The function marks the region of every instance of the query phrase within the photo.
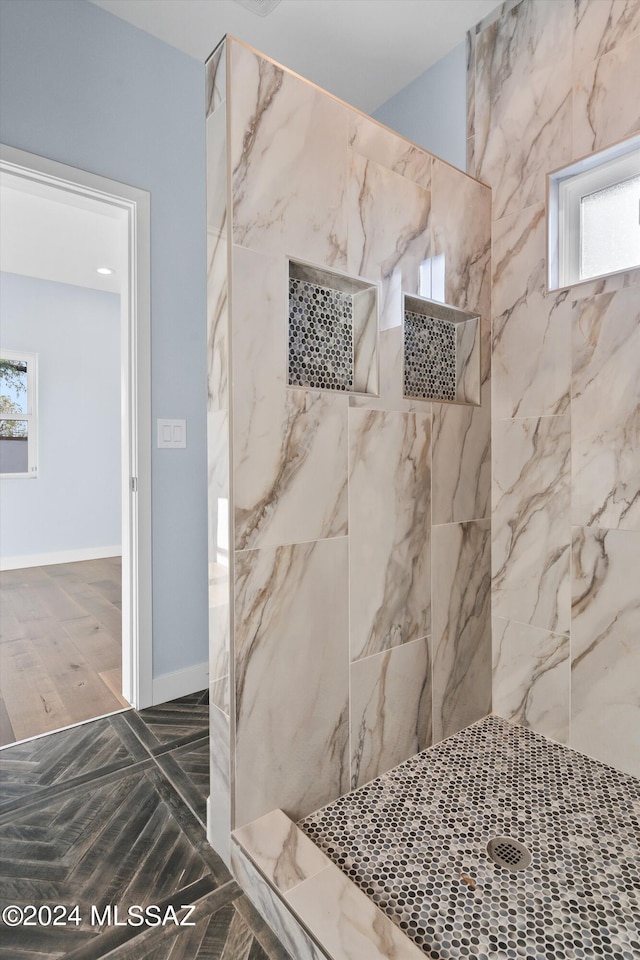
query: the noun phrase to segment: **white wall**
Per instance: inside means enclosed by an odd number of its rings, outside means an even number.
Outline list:
[[[373,117],[461,170],[466,171],[466,46],[463,42],[375,111]]]
[[[153,595],[153,677],[199,665],[208,659],[206,409],[206,277],[204,65],[84,0],[0,0],[0,139],[6,144],[148,190],[151,195],[151,321],[152,429],[158,417],[187,419],[188,449],[184,450],[152,450]]]
[[[4,565],[8,558],[54,554],[86,549],[90,551],[121,544],[120,466],[120,295],[2,272],[0,276],[1,347],[38,354],[38,474],[36,479],[4,478],[0,481],[0,555]]]

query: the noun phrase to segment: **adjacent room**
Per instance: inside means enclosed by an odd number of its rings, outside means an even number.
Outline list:
[[[123,255],[122,223],[94,202],[73,203],[65,191],[4,174],[1,187],[0,268],[2,327],[0,338],[0,398],[3,429],[0,441],[0,595],[2,606],[3,640],[0,650],[0,713],[3,745],[129,706],[122,694],[122,663],[121,356],[120,293]]]

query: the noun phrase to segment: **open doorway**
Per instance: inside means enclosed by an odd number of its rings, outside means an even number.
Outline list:
[[[0,261],[4,320],[0,332],[0,461],[0,602],[2,679],[0,683],[0,726],[4,727],[2,743],[13,742],[99,716],[131,705],[140,708],[151,704],[149,304],[149,197],[142,191],[2,146],[0,177],[3,210]]]

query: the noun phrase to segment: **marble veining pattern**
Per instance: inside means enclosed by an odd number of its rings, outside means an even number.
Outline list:
[[[571,703],[571,745],[591,755],[612,764],[640,778],[640,598],[638,594],[637,575],[640,570],[640,532],[590,528],[574,528],[571,653],[572,690]]]
[[[234,449],[235,545],[239,549],[292,543],[345,535],[347,531],[347,396],[293,389],[286,385],[286,298],[288,285],[285,262],[234,246],[233,269],[234,299],[233,350],[234,388]]]
[[[637,91],[640,83],[640,4],[635,0],[563,0],[555,2],[504,2],[468,36],[468,146],[474,173],[493,188],[494,274],[493,298],[494,526],[494,612],[499,629],[494,694],[506,715],[516,715],[521,694],[532,693],[526,704],[527,722],[554,736],[571,726],[581,747],[592,741],[599,757],[629,770],[636,755],[626,736],[609,734],[626,724],[619,719],[601,725],[603,714],[626,716],[630,701],[629,686],[616,639],[597,647],[598,676],[588,665],[571,673],[566,697],[566,660],[540,675],[540,663],[553,664],[570,630],[573,653],[575,625],[569,616],[569,562],[570,526],[639,531],[640,407],[636,357],[640,355],[638,297],[640,270],[631,270],[559,291],[546,293],[547,253],[545,245],[544,177],[549,172],[640,129]],[[439,472],[438,427],[433,419],[433,483]],[[530,444],[543,421],[548,421],[536,449]],[[615,602],[610,594],[610,614],[613,622]],[[434,486],[434,511],[440,499]],[[570,471],[564,458],[570,450]]]
[[[444,255],[445,289],[445,302],[463,310],[481,315],[483,319],[483,338],[487,347],[490,324],[491,298],[491,192],[485,185],[467,177],[461,177],[456,169],[434,158],[432,180],[432,193],[433,255]],[[483,353],[482,381],[488,378],[490,369],[489,351],[485,349]]]
[[[583,156],[617,141],[640,130],[640,105],[638,97],[631,93],[640,89],[640,34],[624,43],[619,43],[608,53],[584,68],[577,76],[574,86],[573,101],[573,136],[575,157]]]
[[[300,883],[324,869],[330,862],[305,834],[279,809],[275,809],[266,815],[234,832],[234,839],[249,852],[253,861],[272,885],[282,893],[286,893]]]
[[[390,772],[306,818],[299,826],[432,960],[525,957],[530,960],[590,960],[594,957],[633,960],[640,940],[640,841],[639,837],[640,781],[606,766],[524,728],[491,716],[396,767]],[[496,865],[487,854],[487,842],[498,835],[523,841],[533,857],[527,869],[515,871]]]
[[[493,611],[496,616],[541,627],[552,632],[569,633],[569,571],[570,549],[569,494],[570,425],[568,417],[548,417],[537,419],[520,419],[494,422],[493,441]]]
[[[326,954],[314,943],[290,912],[257,871],[254,864],[239,843],[232,841],[231,857],[232,873],[261,916],[275,933],[293,960],[327,960]]]
[[[306,83],[236,42],[230,46],[230,81],[232,86],[230,147],[233,202],[233,240],[237,244],[267,253],[293,254],[303,260],[344,268],[346,261],[346,224],[345,211],[347,127],[348,109]]]
[[[431,175],[432,155],[367,117],[352,112],[348,121],[348,146],[352,152],[383,167],[392,172],[402,176],[428,191],[431,184]]]
[[[636,0],[600,0],[596,3],[591,0],[576,0],[575,13],[576,18],[573,50],[574,72],[579,72],[591,62],[611,52],[621,43],[627,42],[640,34],[640,6]]]
[[[486,382],[481,389],[481,406],[434,404],[432,427],[432,523],[439,524],[480,519],[489,517],[491,505],[491,382]]]
[[[429,635],[431,623],[430,590],[430,417],[423,415],[349,409],[349,519],[350,659],[354,660]]]
[[[389,919],[334,864],[329,863],[327,867],[313,878],[292,890],[287,896],[287,901],[324,946],[329,956],[347,960],[422,960],[423,954],[402,932],[395,928]]]
[[[571,50],[574,13],[572,0],[528,0],[494,22],[477,36],[476,57],[475,143],[476,176],[493,187],[494,220],[537,202],[543,202],[545,195],[545,174],[571,161],[571,146],[565,135],[572,118],[571,57],[566,54]]]
[[[536,627],[494,618],[492,634],[493,654],[493,711],[500,716],[529,727],[544,735],[565,743],[569,742],[570,683],[569,637],[551,633]]]
[[[490,611],[491,564],[490,555],[490,519],[437,526],[432,529],[433,545],[433,665],[432,671],[433,727],[433,742],[449,736],[488,713],[491,708],[491,634]]]
[[[227,244],[224,232],[208,229],[207,236],[207,335],[208,411],[228,410],[229,405],[229,314],[227,268]]]
[[[640,354],[640,292],[637,287],[576,302],[572,319],[573,357],[572,412],[572,522],[577,525],[596,525],[623,529],[640,530],[640,378],[637,373]]]
[[[241,826],[280,806],[288,815],[301,816],[328,798],[338,796],[349,788],[348,727],[348,569],[346,537],[290,546],[236,552],[236,626],[235,649],[236,721],[236,825]]]
[[[493,416],[497,419],[564,414],[568,412],[571,374],[571,303],[568,290],[547,294],[546,259],[546,221],[544,204],[537,204],[496,222],[494,226],[493,289]]]
[[[424,638],[358,661],[351,664],[350,712],[351,720],[351,787],[354,789],[412,755],[426,748],[431,742],[431,692],[430,645],[429,638]]]
[[[348,204],[348,229],[347,266],[351,274],[382,282],[380,324],[382,330],[399,325],[402,321],[402,292],[418,292],[420,266],[430,253],[431,239],[430,220],[431,192],[384,167],[355,153],[350,155],[349,164],[347,198]]]
[[[234,40],[226,41],[228,88],[210,82],[208,198],[209,280],[210,600],[213,660],[211,695],[225,767],[213,774],[221,823],[246,824],[277,806],[296,817],[379,772],[431,740],[430,421],[434,415],[439,437],[438,517],[474,522],[487,514],[489,456],[490,198],[486,188]],[[465,409],[402,396],[402,292],[418,296],[434,249],[445,261],[446,300],[481,315],[482,407]],[[335,394],[287,384],[287,282],[299,267],[362,278],[370,288],[354,294],[354,386]],[[462,659],[469,680],[462,682],[451,659],[440,650],[440,676],[455,687],[446,723],[487,710],[491,695],[475,660],[488,634],[489,608],[483,579],[489,539],[484,518],[481,531],[466,538],[458,574],[446,564],[452,596],[463,594],[470,620],[449,627],[463,632]],[[458,347],[463,358],[455,399],[470,400],[477,350],[461,329]],[[359,322],[375,315],[372,291],[380,290],[381,325]],[[470,571],[477,595],[474,609],[461,581]],[[230,506],[230,543],[224,544],[225,510]],[[230,558],[231,585],[221,570],[227,550]]]

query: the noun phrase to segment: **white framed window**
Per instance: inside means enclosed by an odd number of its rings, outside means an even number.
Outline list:
[[[556,289],[640,267],[640,136],[636,136],[549,175],[548,179],[549,289]]]
[[[35,478],[37,474],[37,354],[20,351],[3,349],[0,352],[0,476],[16,478]]]

